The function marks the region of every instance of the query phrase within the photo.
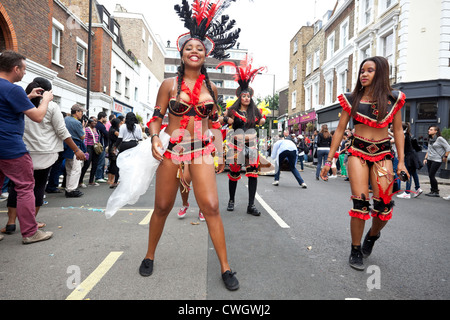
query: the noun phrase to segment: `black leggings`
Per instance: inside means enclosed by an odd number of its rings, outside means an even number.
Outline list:
[[[254,203],[255,196],[257,187],[257,178],[255,177],[248,177],[248,181],[249,197],[248,206],[252,206]],[[230,180],[229,181],[229,191],[230,199],[234,202],[237,185],[238,181]]]
[[[439,191],[438,187],[438,183],[435,177],[435,176],[441,165],[441,162],[431,161],[433,160],[427,160],[427,165],[428,171],[431,187],[431,191],[434,192],[438,193]]]
[[[42,207],[43,203],[45,188],[47,183],[49,174],[51,167],[45,169],[39,170],[34,170],[34,176],[35,184],[34,188],[35,202],[35,207]],[[7,207],[17,208],[17,193],[15,189],[15,184],[11,179],[8,190],[9,194],[7,202]]]

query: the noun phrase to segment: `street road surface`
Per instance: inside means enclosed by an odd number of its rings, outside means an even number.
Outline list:
[[[153,211],[154,184],[135,205],[125,207],[109,220],[105,218],[103,210],[112,191],[106,184],[85,189],[83,198],[65,198],[63,194],[48,194],[45,200],[49,203],[41,208],[37,219],[47,224],[45,230],[54,231],[53,239],[30,245],[22,245],[19,229],[14,235],[6,235],[0,243],[0,300],[20,299],[47,300],[229,300],[237,303],[249,300],[340,300],[351,299],[374,300],[442,300],[450,298],[449,252],[450,202],[439,198],[430,198],[423,195],[416,199],[395,199],[394,217],[384,229],[371,257],[365,260],[366,271],[362,272],[351,269],[348,264],[350,249],[349,220],[348,211],[351,207],[349,184],[341,178],[331,179],[327,182],[316,181],[313,169],[307,167],[301,174],[307,184],[308,189],[301,189],[290,172],[282,172],[279,187],[272,186],[273,176],[259,176],[256,204],[263,214],[259,218],[246,214],[248,194],[245,176],[238,184],[235,212],[226,211],[228,196],[228,182],[226,172],[217,176],[221,211],[226,233],[229,263],[240,281],[240,290],[228,292],[223,285],[216,253],[209,238],[205,221],[197,223],[198,207],[192,192],[190,196],[190,208],[185,219],[179,220],[176,215],[181,203],[180,196],[167,220],[165,229],[157,250],[153,275],[144,279],[138,273],[138,268],[146,253],[148,234],[148,221]],[[6,202],[0,204],[0,226],[6,225]],[[441,188],[442,195],[450,194],[450,187]],[[428,193],[429,186],[423,184],[422,188]],[[421,175],[424,184],[427,179]]]

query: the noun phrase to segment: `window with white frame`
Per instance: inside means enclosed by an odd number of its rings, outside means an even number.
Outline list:
[[[149,36],[148,41],[148,56],[151,60],[153,56],[153,42],[151,38]]]
[[[226,74],[235,74],[236,72],[236,68],[232,66],[224,66],[223,72]]]
[[[60,22],[53,18],[52,23],[53,21],[52,30],[52,62],[59,64],[60,63],[61,49],[61,41],[62,33],[64,30],[64,25],[60,23]]]
[[[293,80],[292,79],[293,82],[297,80],[297,66],[295,66],[292,70],[292,78]]]
[[[165,65],[165,72],[170,73],[177,73],[177,66],[175,65]]]
[[[297,37],[294,41],[293,46],[293,54],[295,54],[298,50],[298,39]]]
[[[121,94],[121,79],[122,75],[120,71],[116,70],[116,76],[115,87],[115,91],[120,94]]]
[[[217,88],[222,88],[223,86],[223,81],[219,80],[211,80],[215,85]]]
[[[396,4],[397,4],[398,0],[380,0],[379,3],[379,14],[383,14],[384,12],[392,7]]]
[[[77,48],[77,54],[76,69],[76,73],[79,75],[84,76],[86,68],[85,66],[86,58],[86,54],[88,46],[83,40],[77,37],[76,36]]]
[[[315,70],[320,67],[320,49],[318,49],[314,52],[313,65],[313,70]]]
[[[86,49],[79,45],[77,45],[77,58],[76,73],[80,75],[84,76],[85,67],[85,63]]]
[[[335,48],[335,33],[334,33],[328,37],[327,40],[327,59],[329,59],[333,57]]]
[[[291,110],[292,110],[296,109],[297,95],[297,91],[293,91],[295,92],[292,92],[291,99],[292,99],[291,104]]]
[[[319,81],[313,83],[312,94],[312,105],[314,106],[318,106],[319,104]]]
[[[371,55],[371,47],[369,43],[368,45],[361,47],[360,52],[360,61],[362,61],[370,57]]]
[[[306,76],[310,74],[311,73],[312,63],[312,58],[313,57],[309,56],[306,61],[306,67],[305,74]]]
[[[134,94],[134,101],[138,102],[139,100],[139,88],[137,87],[135,87]]]
[[[394,38],[393,33],[390,33],[381,38],[382,54],[388,61],[389,62],[390,70],[389,74],[392,76],[393,72],[394,54]]]
[[[338,90],[337,94],[339,95],[345,93],[347,88],[347,72],[345,71],[338,75]]]
[[[239,86],[237,82],[230,80],[225,80],[224,83],[224,88],[229,89],[235,89]]]
[[[125,78],[125,97],[129,98],[130,96],[130,79],[126,77]]]
[[[340,48],[344,48],[347,45],[349,37],[349,21],[347,17],[347,20],[341,24],[340,29]]]
[[[367,25],[372,21],[373,1],[374,0],[362,0],[361,3],[361,26],[363,26],[363,27]]]
[[[326,81],[326,86],[325,90],[326,90],[325,100],[325,104],[331,104],[333,101],[333,78],[331,75]]]
[[[305,88],[305,110],[307,110],[311,109],[311,87],[310,85],[306,87]]]

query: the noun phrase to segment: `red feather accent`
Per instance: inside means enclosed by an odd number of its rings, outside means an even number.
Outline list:
[[[211,0],[203,1],[199,0],[195,0],[192,5],[192,8],[193,12],[192,17],[197,21],[197,25],[200,25],[203,19],[208,18],[208,8],[210,1]]]

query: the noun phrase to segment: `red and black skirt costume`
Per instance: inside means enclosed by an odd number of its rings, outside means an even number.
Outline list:
[[[244,165],[245,167],[245,176],[258,178],[260,161],[259,160],[259,155],[256,137],[250,141],[245,141],[245,134],[249,132],[249,130],[245,125],[247,122],[247,116],[245,112],[237,110],[232,111],[234,120],[233,125],[233,130],[230,130],[227,135],[227,155],[226,160],[229,165],[230,170],[228,174],[229,179],[233,181],[237,181],[241,179],[241,170]],[[258,123],[260,119],[255,119],[255,123]]]
[[[388,172],[384,165],[384,161],[392,160],[394,155],[389,137],[377,141],[354,135],[347,150],[348,156],[356,156],[375,170],[379,192],[379,197],[373,197],[373,209],[370,209],[370,202],[364,196],[352,195],[353,207],[349,212],[350,216],[365,220],[370,219],[370,213],[373,217],[377,217],[383,221],[391,220],[394,203],[392,199],[393,194],[389,192],[394,182],[394,174]],[[400,91],[392,91],[389,97],[386,115],[381,121],[377,121],[378,114],[378,110],[375,103],[361,101],[355,104],[350,93],[340,95],[338,99],[344,111],[351,115],[354,105],[358,108],[356,113],[353,117],[354,124],[364,124],[374,128],[383,128],[387,126],[392,122],[395,115],[403,106],[405,102],[405,95]],[[379,181],[379,177],[386,176],[390,182],[389,186],[384,191]]]
[[[164,154],[167,159],[171,159],[174,163],[180,166],[178,177],[185,188],[189,190],[189,185],[184,179],[183,173],[185,164],[194,163],[193,160],[202,156],[210,154],[215,151],[214,138],[210,135],[202,133],[202,120],[208,118],[212,121],[213,128],[220,127],[217,111],[213,112],[214,101],[210,100],[199,102],[200,93],[205,77],[204,75],[200,75],[194,87],[192,92],[183,80],[181,90],[187,94],[190,98],[189,102],[182,99],[177,100],[177,97],[172,97],[169,102],[169,113],[177,117],[181,117],[179,129],[175,132],[179,135],[172,134],[168,147]],[[192,117],[194,120],[194,130],[192,138],[188,131],[186,135],[186,129]],[[159,107],[155,107],[155,111],[152,120],[158,117],[162,118]]]

